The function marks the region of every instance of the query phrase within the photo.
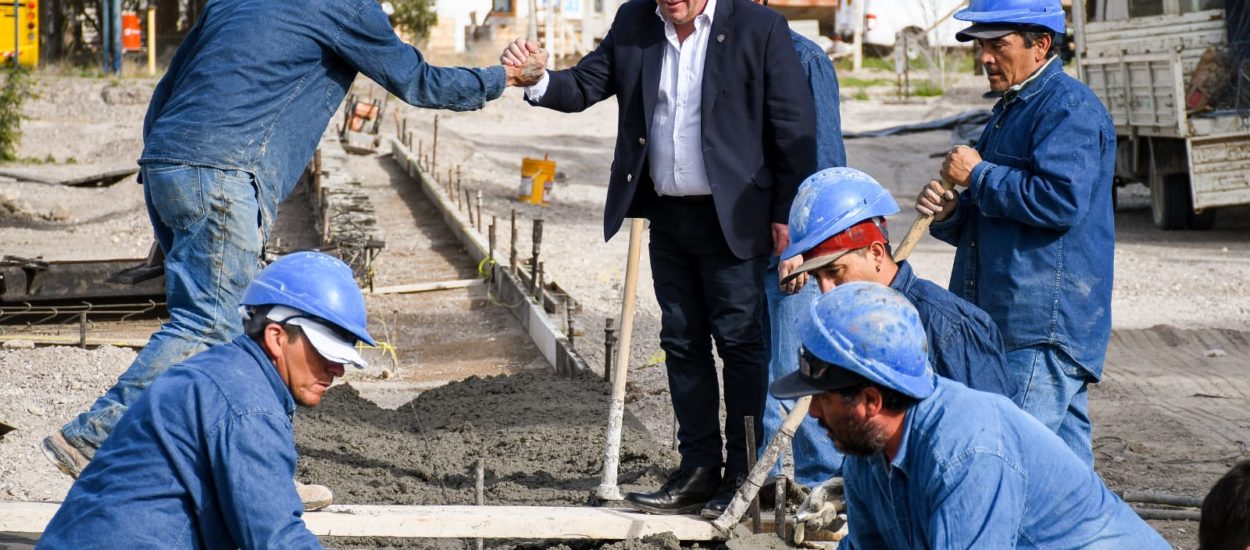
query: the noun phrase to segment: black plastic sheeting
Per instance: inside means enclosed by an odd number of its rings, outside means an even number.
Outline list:
[[[897,126],[876,130],[860,132],[844,132],[843,139],[849,139],[894,136],[915,133],[940,130],[951,130],[951,145],[975,145],[991,115],[991,110],[980,109],[967,111],[959,114],[924,122]]]

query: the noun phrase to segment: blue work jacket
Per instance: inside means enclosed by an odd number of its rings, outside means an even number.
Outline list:
[[[917,277],[908,262],[899,262],[898,271],[889,287],[904,294],[917,310],[928,340],[930,362],[937,374],[978,390],[999,394],[1015,401],[1019,396],[1015,378],[1007,375],[1004,350],[999,332],[992,319],[982,310],[928,280]]]
[[[816,118],[817,169],[846,166],[846,155],[840,122],[840,94],[835,68],[828,56],[816,43],[791,30],[791,40],[798,56],[813,96]]]
[[[296,406],[289,390],[260,346],[245,336],[198,354],[160,375],[119,421],[116,428],[74,485],[38,544],[39,549],[146,548],[192,549],[277,548],[321,548],[318,539],[307,530],[302,520],[303,508],[292,482],[297,458],[291,418]]]
[[[478,109],[501,94],[506,80],[502,65],[485,69],[443,68],[427,64],[417,49],[399,40],[377,0],[215,0],[209,2],[179,47],[151,99],[143,130],[145,147],[139,162],[195,164],[251,172],[258,184],[262,214],[272,221],[278,203],[289,194],[307,165],[329,121],[360,71],[400,99],[416,106],[460,111]]]
[[[1060,62],[1054,59],[1017,93],[1009,92],[996,105],[976,148],[984,159],[976,166],[952,216],[929,227],[934,236],[957,247],[949,289],[986,311],[999,326],[1007,351],[1034,345],[1056,345],[1099,380],[1110,336],[1114,246],[1113,181],[1116,143],[1113,122],[1100,101],[1088,87],[1064,73]]]
[[[935,392],[906,411],[900,448],[891,462],[881,453],[867,457],[847,456],[843,468],[850,532],[839,548],[880,550],[1041,548],[1099,550],[1149,550],[1170,548],[1166,541],[1103,484],[1097,474],[1077,457],[1058,436],[1003,397],[970,389],[958,383],[938,377]]]

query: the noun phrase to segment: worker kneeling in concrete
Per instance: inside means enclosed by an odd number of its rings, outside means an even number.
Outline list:
[[[799,371],[775,381],[769,390],[778,398],[813,396],[810,411],[846,458],[843,469],[845,506],[851,509],[848,535],[840,544],[843,549],[981,548],[1164,549],[1170,545],[1103,484],[1099,477],[1054,433],[1003,396],[974,390],[958,382],[936,376],[928,360],[927,339],[917,310],[901,293],[876,283],[856,282],[841,285],[820,297],[798,324],[802,346]]]
[[[322,253],[304,252],[284,256],[259,273],[246,290],[242,302],[245,333],[233,341],[210,348],[162,374],[120,420],[114,432],[75,483],[39,543],[39,548],[317,548],[321,545],[300,519],[304,509],[292,483],[297,458],[292,421],[296,405],[317,406],[335,378],[344,374],[344,365],[364,366],[355,343],[375,344],[366,327],[366,305],[348,266]]]

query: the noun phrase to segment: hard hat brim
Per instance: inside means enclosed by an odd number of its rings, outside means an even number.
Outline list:
[[[782,279],[781,284],[786,284],[792,281],[801,275],[827,266],[853,250],[844,250],[834,254],[824,255],[804,261],[799,267]]]
[[[999,38],[1020,31],[1021,27],[1016,25],[1012,25],[989,23],[976,23],[956,33],[956,40],[960,42],[968,42],[979,39],[984,39],[989,40]]]

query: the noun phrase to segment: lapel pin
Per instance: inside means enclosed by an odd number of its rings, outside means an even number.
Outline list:
[[[723,43],[725,39],[725,35],[723,34],[721,34],[717,36],[717,42],[719,43]]]

